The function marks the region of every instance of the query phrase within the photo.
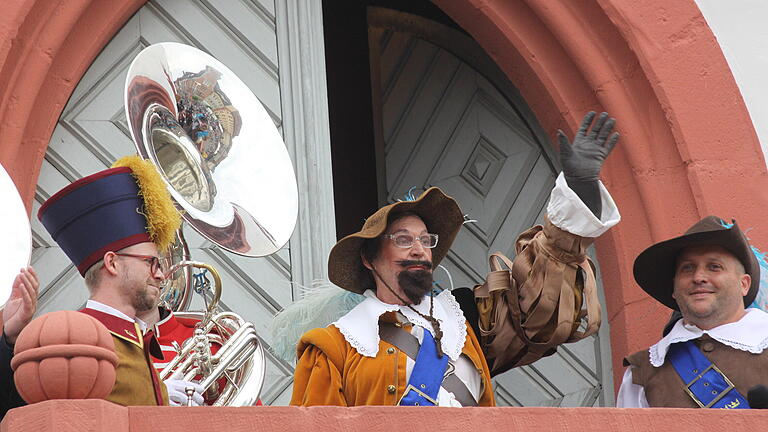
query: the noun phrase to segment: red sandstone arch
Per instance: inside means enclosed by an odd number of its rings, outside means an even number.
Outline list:
[[[73,90],[93,60],[129,18],[144,4],[146,0],[16,0],[3,3],[3,12],[0,16],[0,160],[14,180],[28,208],[33,200],[37,178],[53,130]]]
[[[762,152],[742,98],[717,43],[693,0],[671,2],[660,0],[629,2],[618,0],[551,1],[525,0],[433,0],[483,46],[519,89],[547,131],[553,134],[556,129],[573,130],[584,110],[604,108],[620,119],[621,146],[610,159],[603,176],[622,210],[624,221],[597,242],[607,299],[616,378],[621,376],[621,357],[656,340],[668,312],[642,293],[632,280],[631,265],[637,253],[651,243],[679,233],[699,217],[709,214],[737,217],[743,227],[760,226],[760,210],[768,201],[765,191],[768,183]],[[4,5],[0,26],[0,161],[9,171],[29,208],[33,199],[37,177],[52,131],[69,96],[89,65],[116,32],[146,0],[18,0]],[[753,242],[768,245],[767,230],[754,230]]]

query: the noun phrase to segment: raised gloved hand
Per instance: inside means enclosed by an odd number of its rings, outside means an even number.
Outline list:
[[[170,406],[187,406],[188,397],[186,391],[186,387],[193,387],[195,391],[192,396],[193,406],[200,406],[204,404],[204,399],[202,395],[203,389],[198,383],[181,380],[168,379],[164,381],[168,392]]]
[[[616,144],[620,135],[616,133],[611,134],[615,124],[615,118],[608,118],[608,113],[604,112],[600,114],[594,124],[595,112],[591,111],[585,115],[572,144],[562,131],[558,129],[558,139],[560,146],[560,155],[564,176],[569,186],[599,219],[601,215],[601,203],[598,180],[601,169],[605,160]]]

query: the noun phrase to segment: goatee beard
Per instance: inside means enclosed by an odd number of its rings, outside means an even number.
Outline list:
[[[137,293],[134,298],[133,305],[136,310],[141,312],[150,310],[158,305],[153,301],[151,297],[145,294],[139,294]]]
[[[407,270],[399,273],[397,277],[399,285],[405,295],[412,304],[416,305],[420,304],[424,297],[431,291],[433,283],[432,272],[425,270],[407,271]]]
[[[135,292],[134,297],[132,303],[137,312],[142,312],[147,311],[153,308],[158,306],[158,302],[149,292],[149,286],[146,286],[143,290]]]

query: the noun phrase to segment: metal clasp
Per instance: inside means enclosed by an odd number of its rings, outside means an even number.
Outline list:
[[[438,401],[432,398],[428,395],[409,383],[397,404],[399,406],[403,400],[410,391],[414,391],[420,396],[432,403],[434,406],[438,406]]]
[[[709,408],[716,403],[735,387],[725,374],[722,373],[719,368],[712,363],[704,370],[696,376],[693,380],[686,384],[684,389],[695,402],[702,408]],[[710,369],[716,371],[724,380],[728,386],[727,388],[722,391],[711,401],[706,405],[701,401],[698,398],[689,388],[705,375]]]

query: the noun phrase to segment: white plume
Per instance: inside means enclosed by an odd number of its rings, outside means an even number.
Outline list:
[[[302,335],[311,329],[325,327],[336,321],[364,300],[364,296],[340,288],[326,280],[314,280],[312,287],[300,287],[302,292],[302,298],[283,309],[274,317],[271,327],[273,338],[272,350],[274,354],[286,361],[293,363],[296,359],[296,347]]]

